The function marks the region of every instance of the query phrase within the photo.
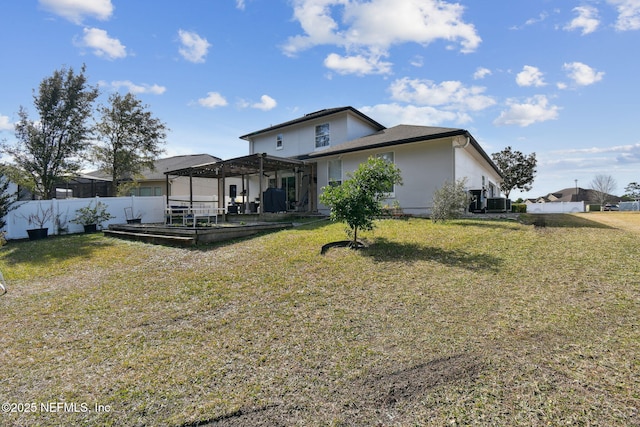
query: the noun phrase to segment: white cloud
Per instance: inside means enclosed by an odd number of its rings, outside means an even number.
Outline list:
[[[344,57],[334,53],[328,55],[323,64],[328,68],[340,74],[354,74],[358,75],[377,74],[389,74],[391,71],[391,63],[380,61],[380,58],[370,57],[372,56],[366,57],[361,55]]]
[[[519,103],[513,99],[508,100],[507,103],[509,110],[503,111],[500,115],[494,122],[495,125],[516,125],[524,127],[540,122],[557,119],[560,108],[554,105],[550,105],[546,96],[538,95],[529,99],[524,103]]]
[[[40,5],[47,10],[77,24],[81,24],[84,18],[88,16],[96,18],[100,20],[107,20],[113,12],[114,8],[110,0],[39,0]]]
[[[418,68],[422,67],[424,64],[424,58],[420,55],[416,55],[410,60],[410,64],[415,67]]]
[[[108,33],[104,30],[93,28],[84,28],[83,32],[84,34],[83,39],[75,43],[79,46],[92,49],[94,54],[99,57],[103,57],[109,60],[123,58],[127,56],[126,47],[117,39],[109,37]]]
[[[244,10],[245,8],[245,1],[243,0],[236,0],[236,7],[241,10]]]
[[[204,107],[210,108],[214,108],[224,106],[228,104],[227,100],[220,94],[216,92],[208,92],[206,98],[202,98],[198,99],[198,104]]]
[[[562,68],[568,73],[568,77],[572,79],[577,85],[583,86],[587,86],[595,83],[601,80],[605,73],[603,72],[597,72],[592,68],[587,65],[580,62],[575,62],[571,63],[565,63]]]
[[[599,25],[598,12],[596,8],[589,6],[582,6],[573,8],[573,11],[577,13],[578,16],[574,18],[571,22],[563,28],[568,31],[582,29],[582,35],[586,35],[595,31]]]
[[[343,73],[352,71],[356,74],[378,73],[389,68],[391,64],[378,62],[380,58],[388,56],[391,46],[407,43],[415,43],[426,45],[438,40],[459,45],[462,52],[466,53],[474,51],[481,41],[474,26],[463,21],[462,16],[464,9],[460,4],[437,0],[373,0],[365,2],[356,0],[294,0],[294,18],[300,23],[304,34],[290,37],[283,47],[284,53],[290,56],[318,45],[334,45],[345,49],[346,55],[333,54],[324,61],[326,65],[333,65]]]
[[[473,79],[476,80],[483,79],[487,76],[492,74],[491,70],[488,69],[483,67],[478,67],[476,71],[473,75]]]
[[[194,32],[179,30],[179,36],[182,47],[179,49],[179,53],[188,61],[196,63],[201,63],[205,61],[205,58],[211,45],[206,39]]]
[[[546,85],[543,78],[543,73],[536,67],[525,65],[520,73],[517,74],[516,79],[516,83],[520,86],[531,86],[540,87]]]
[[[478,86],[467,87],[462,83],[458,81],[445,81],[438,84],[428,80],[403,78],[397,80],[392,83],[389,89],[393,100],[414,104],[429,106],[439,106],[445,109],[461,111],[478,111],[490,107],[496,103],[494,99],[484,94],[486,88]]]
[[[278,105],[277,104],[276,100],[267,95],[263,95],[261,96],[261,100],[259,103],[255,103],[251,105],[252,108],[259,109],[264,111],[268,111],[276,107]]]
[[[5,116],[0,114],[0,131],[10,131],[14,130],[14,124],[10,122],[9,116]]]
[[[615,26],[617,30],[621,31],[636,30],[640,29],[640,0],[607,0],[610,5],[615,6],[619,14],[617,21]]]
[[[411,105],[403,106],[396,103],[390,104],[380,104],[372,106],[359,107],[359,111],[370,116],[383,123],[388,123],[390,127],[399,124],[430,126],[434,126],[446,122],[452,122],[465,123],[471,121],[471,118],[466,114],[458,112],[446,111],[429,106],[417,106]]]
[[[626,153],[640,150],[640,142],[635,144],[631,144],[614,146],[606,147],[595,147],[585,148],[569,149],[555,150],[554,153],[563,154],[572,154],[585,153],[589,154],[612,153]]]
[[[151,85],[147,84],[135,84],[128,80],[123,81],[113,81],[108,85],[117,90],[121,88],[125,88],[129,92],[133,94],[143,94],[147,93],[151,94],[160,95],[166,91],[166,87],[155,84]]]

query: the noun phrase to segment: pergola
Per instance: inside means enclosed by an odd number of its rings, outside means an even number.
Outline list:
[[[281,171],[292,171],[297,175],[306,173],[310,174],[312,166],[301,160],[272,156],[265,153],[257,153],[241,157],[198,165],[176,170],[165,172],[167,205],[169,205],[169,176],[188,176],[190,180],[190,206],[193,206],[193,178],[213,178],[222,181],[222,193],[218,198],[218,208],[225,208],[226,191],[225,178],[242,177],[242,194],[246,195],[248,201],[248,185],[245,189],[245,178],[254,175],[258,175],[260,206],[264,206],[263,194],[264,190],[262,177],[271,173],[277,174]],[[309,179],[308,195],[311,195],[311,179]],[[309,197],[309,210],[311,210],[311,197]],[[299,185],[295,188],[299,192]]]

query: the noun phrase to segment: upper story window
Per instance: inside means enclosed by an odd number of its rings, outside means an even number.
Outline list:
[[[330,126],[329,122],[324,124],[318,125],[315,128],[315,147],[318,148],[326,147],[330,145]]]
[[[283,149],[283,136],[282,134],[278,134],[276,138],[276,149],[279,150]]]

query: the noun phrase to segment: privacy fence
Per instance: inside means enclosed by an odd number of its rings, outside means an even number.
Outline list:
[[[70,222],[75,218],[77,210],[90,205],[94,207],[97,202],[101,202],[107,206],[107,211],[114,217],[101,225],[106,228],[110,224],[119,224],[126,223],[129,216],[140,218],[143,223],[164,223],[165,201],[165,196],[147,197],[136,197],[131,197],[60,199],[18,202],[17,208],[11,211],[6,218],[5,236],[7,240],[28,238],[27,229],[41,228],[33,219],[35,215],[45,220],[42,228],[48,228],[48,234],[53,235],[84,232],[83,225]]]
[[[570,213],[585,212],[585,206],[584,202],[551,202],[547,203],[535,203],[527,205],[527,213]]]

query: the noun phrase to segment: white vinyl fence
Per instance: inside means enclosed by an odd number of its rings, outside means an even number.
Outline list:
[[[617,205],[619,205],[619,210],[622,211],[639,211],[640,209],[640,203],[639,201],[636,201],[632,202],[621,202]]]
[[[165,201],[165,196],[143,197],[132,197],[121,197],[66,199],[60,199],[18,202],[17,208],[8,213],[6,220],[5,234],[6,240],[28,238],[27,229],[40,228],[37,224],[29,224],[28,219],[30,215],[45,212],[50,208],[53,214],[44,226],[49,229],[49,235],[54,235],[66,233],[78,233],[84,231],[83,225],[70,222],[76,215],[76,210],[89,205],[93,207],[99,201],[108,206],[107,211],[114,217],[101,225],[104,229],[110,224],[117,224],[126,223],[125,208],[130,208],[134,217],[140,217],[143,223],[164,223]]]
[[[584,202],[550,202],[546,203],[537,203],[527,204],[527,213],[570,213],[585,212],[585,206]]]

